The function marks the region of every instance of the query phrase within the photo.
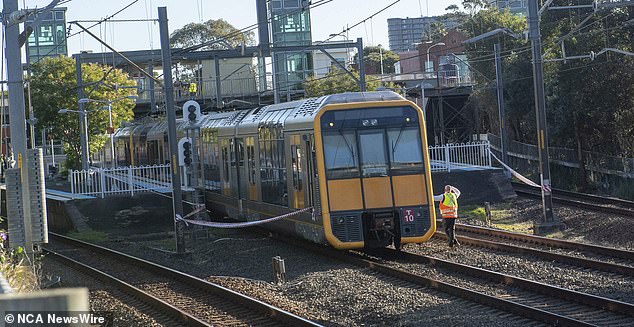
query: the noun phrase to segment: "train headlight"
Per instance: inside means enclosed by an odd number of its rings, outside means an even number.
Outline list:
[[[331,121],[329,124],[330,127],[333,127],[334,125],[333,121],[332,123]]]
[[[367,127],[368,126],[376,126],[378,124],[378,120],[376,119],[365,119],[363,120],[362,121],[362,125]]]
[[[406,122],[410,122],[411,120],[408,116],[406,119]]]

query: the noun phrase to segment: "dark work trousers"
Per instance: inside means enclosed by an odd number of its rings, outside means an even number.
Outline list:
[[[444,218],[445,232],[448,238],[448,243],[451,248],[454,244],[458,244],[458,242],[455,235],[455,224],[456,218]]]

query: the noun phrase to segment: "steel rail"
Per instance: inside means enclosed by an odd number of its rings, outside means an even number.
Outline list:
[[[459,243],[490,249],[503,251],[509,253],[532,255],[541,259],[550,260],[554,260],[560,263],[570,264],[575,266],[630,276],[634,276],[634,267],[595,260],[582,258],[524,247],[508,244],[473,238],[465,236],[458,236]],[[436,235],[445,239],[448,237],[444,234],[436,231]]]
[[[84,264],[74,260],[55,251],[44,247],[43,251],[48,257],[58,261],[65,265],[85,273],[90,276],[112,285],[150,305],[154,308],[171,316],[191,326],[210,327],[212,325],[202,321],[190,314],[160,299],[149,293],[106,273]]]
[[[499,283],[517,286],[527,290],[536,292],[544,295],[556,297],[568,301],[570,301],[634,317],[634,304],[624,302],[567,289],[521,278],[480,268],[452,262],[429,256],[421,255],[390,249],[382,249],[392,257],[398,257],[406,260],[409,262],[420,263],[444,268],[465,273],[475,277],[487,279]]]
[[[634,208],[630,209],[633,204],[628,201],[611,198],[603,198],[596,196],[585,194],[559,190],[553,190],[553,201],[557,203],[576,207],[591,210],[630,217],[634,217]],[[541,191],[527,188],[513,184],[515,191],[518,195],[534,198],[541,198]],[[604,206],[600,204],[625,206],[629,208]],[[583,202],[582,200],[597,202],[601,204],[594,203]],[[569,198],[564,198],[563,196],[567,196]]]
[[[480,227],[462,224],[457,223],[455,226],[458,231],[464,231],[472,233],[493,236],[505,239],[513,240],[565,249],[594,253],[629,260],[634,260],[634,251],[622,250],[603,246],[588,244],[573,242],[559,239],[549,238],[533,235],[516,233],[502,230],[485,227]]]
[[[447,294],[465,299],[528,318],[559,326],[596,326],[591,324],[569,317],[501,298],[489,295],[473,290],[435,279],[419,275],[400,269],[388,266],[377,261],[364,258],[360,255],[352,252],[343,252],[297,240],[282,236],[276,235],[275,237],[281,241],[333,259],[351,264],[363,268],[367,268],[385,275],[389,276],[415,284],[437,290]],[[615,304],[612,308],[627,310],[632,310],[633,306],[625,304],[621,305]],[[433,258],[429,262],[443,260]],[[473,267],[464,266],[465,269]],[[572,292],[577,296],[577,292],[569,291]]]
[[[191,275],[142,259],[114,250],[97,245],[74,239],[54,233],[49,232],[49,235],[52,240],[91,250],[117,259],[166,277],[174,279],[209,293],[224,297],[225,299],[249,308],[280,322],[293,326],[322,326],[316,323],[275,307],[266,303],[239,293],[219,285]]]

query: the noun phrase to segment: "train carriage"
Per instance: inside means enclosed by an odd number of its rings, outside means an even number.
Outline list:
[[[289,213],[308,207],[315,208],[313,213],[305,212],[265,225],[269,228],[342,249],[381,247],[427,241],[436,229],[429,161],[423,113],[419,107],[395,93],[384,92],[345,93],[266,106],[254,109],[207,114],[200,121],[199,151],[208,208],[238,220],[254,221]],[[135,128],[145,136],[135,138],[129,127],[118,132],[116,146],[126,147],[124,151],[117,149],[118,159],[125,150],[126,160],[130,163],[132,149],[146,150],[148,163],[162,162],[167,158],[166,123],[153,123],[153,127]],[[189,134],[188,120],[178,119],[177,124],[178,139]],[[126,137],[132,142],[146,142],[146,145],[136,147],[123,141]]]
[[[273,228],[298,235],[313,241],[327,243],[339,249],[386,246],[428,240],[436,229],[428,158],[426,150],[425,127],[421,109],[391,91],[342,94],[272,105],[248,111],[238,112],[225,120],[216,128],[201,128],[201,135],[218,132],[219,172],[217,179],[207,178],[207,185],[221,185],[221,192],[210,192],[207,197],[210,207],[216,208],[234,218],[252,221],[279,215],[307,207],[315,207],[316,215],[303,214],[274,223]]]

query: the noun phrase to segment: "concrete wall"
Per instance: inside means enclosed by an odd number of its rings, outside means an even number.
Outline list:
[[[458,203],[463,204],[483,205],[484,202],[501,202],[516,196],[510,183],[510,179],[506,177],[502,169],[490,169],[492,170],[468,171],[437,172],[432,174],[432,182],[435,195],[443,193],[444,186],[448,184],[456,187],[462,192]]]

